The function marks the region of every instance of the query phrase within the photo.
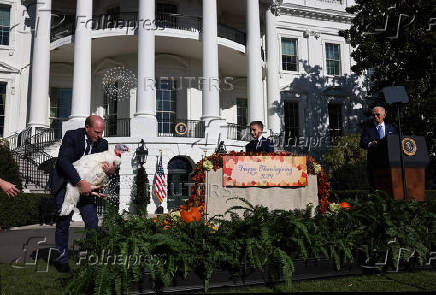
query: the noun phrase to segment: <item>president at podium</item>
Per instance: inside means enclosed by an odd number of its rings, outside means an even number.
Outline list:
[[[364,149],[368,150],[367,160],[368,176],[369,185],[374,188],[373,174],[372,171],[380,162],[380,155],[384,155],[381,151],[382,147],[380,145],[384,142],[386,142],[382,140],[388,135],[395,135],[399,133],[396,128],[390,124],[384,121],[386,116],[386,112],[385,107],[377,106],[372,109],[372,115],[374,120],[372,124],[364,128],[362,134],[361,133],[360,147]]]

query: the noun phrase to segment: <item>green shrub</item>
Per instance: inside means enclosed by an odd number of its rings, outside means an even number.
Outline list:
[[[351,189],[349,190],[334,190],[330,191],[329,201],[334,202],[338,203],[345,201],[356,201],[368,198],[369,190],[355,190]],[[425,199],[428,201],[434,200],[436,203],[436,190],[426,190],[425,193]]]
[[[369,188],[367,174],[366,151],[359,147],[360,135],[352,134],[340,138],[335,146],[328,149],[322,158],[333,190],[347,190],[351,189],[356,190],[367,189]]]
[[[148,179],[147,173],[143,167],[140,167],[137,172],[137,173],[135,181],[136,187],[136,192],[134,200],[134,204],[137,211],[141,210],[145,210],[148,204],[150,204],[149,184]]]
[[[425,193],[426,200],[431,200],[429,199],[436,200],[436,190],[426,190]]]
[[[350,200],[357,201],[368,197],[369,190],[355,190],[349,189],[351,190],[332,190],[330,193],[329,199],[331,202],[335,202],[337,203]]]
[[[10,198],[4,193],[0,193],[0,228],[4,229],[5,228],[35,224],[40,224],[40,209],[41,203],[44,198],[52,198],[52,196],[47,194],[19,193],[16,197]]]
[[[22,188],[22,181],[17,164],[14,159],[6,141],[0,139],[0,178],[12,183],[21,190]]]
[[[107,206],[103,225],[91,239],[79,241],[80,250],[96,257],[109,252],[112,258],[121,254],[122,260],[128,257],[154,257],[139,264],[117,263],[92,263],[84,259],[71,278],[66,290],[74,293],[119,294],[128,293],[134,282],[144,279],[144,268],[148,271],[157,293],[164,285],[168,285],[177,277],[186,277],[194,273],[204,280],[204,287],[206,292],[211,277],[216,270],[225,270],[244,281],[244,275],[255,269],[265,272],[272,279],[282,276],[285,280],[288,290],[290,290],[295,258],[326,258],[331,260],[338,269],[353,261],[364,264],[372,258],[376,262],[383,261],[389,252],[387,267],[393,269],[408,262],[411,252],[417,264],[422,265],[428,261],[430,253],[436,249],[436,234],[434,220],[436,220],[436,200],[430,199],[425,202],[407,201],[396,201],[381,192],[351,202],[351,208],[320,214],[312,215],[312,209],[309,205],[305,210],[277,210],[271,211],[262,206],[253,206],[243,199],[241,205],[231,208],[230,220],[214,219],[220,225],[216,233],[203,219],[199,222],[185,223],[176,218],[169,226],[163,226],[143,214],[120,217],[115,207]],[[236,210],[243,215],[238,217]]]

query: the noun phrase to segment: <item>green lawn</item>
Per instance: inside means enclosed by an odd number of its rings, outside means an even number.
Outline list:
[[[38,294],[59,295],[70,275],[58,273],[53,266],[49,266],[48,272],[45,272],[46,268],[46,264],[41,262],[36,266],[21,266],[13,267],[9,264],[0,264],[0,295],[15,294]],[[16,268],[18,267],[24,267],[22,268]]]
[[[375,275],[370,275],[321,280],[313,280],[293,282],[293,292],[320,292],[324,291],[337,292],[392,292],[407,291],[411,292],[430,291],[436,291],[436,272],[418,272],[414,273],[394,273]],[[60,294],[68,279],[69,274],[59,274],[51,265],[47,272],[43,272],[46,266],[42,263],[35,267],[27,266],[21,269],[15,268],[8,264],[0,264],[0,294],[4,295],[11,294]],[[245,288],[240,288],[209,290],[213,293],[225,293],[229,292],[236,293],[284,292],[284,285],[279,284],[273,287],[257,286]]]

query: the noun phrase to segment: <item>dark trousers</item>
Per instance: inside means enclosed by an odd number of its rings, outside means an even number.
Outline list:
[[[57,260],[60,263],[68,263],[69,256],[68,252],[68,248],[69,228],[73,212],[67,216],[60,216],[59,213],[61,209],[65,194],[65,188],[63,188],[55,195],[56,201],[57,212],[58,214],[56,224],[55,238],[56,248],[59,253]],[[77,207],[85,224],[85,229],[96,229],[98,225],[98,220],[96,207],[95,202],[95,197],[81,196]],[[86,237],[89,238],[89,232]]]

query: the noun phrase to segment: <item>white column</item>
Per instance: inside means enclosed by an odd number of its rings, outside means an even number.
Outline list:
[[[279,69],[280,61],[279,57],[278,38],[275,25],[276,17],[270,9],[267,8],[266,15],[267,61],[267,100],[268,118],[267,127],[274,133],[280,133],[281,129],[281,123],[279,111],[281,107],[280,88],[279,78],[280,80]]]
[[[260,26],[260,21],[259,0],[247,0],[247,43],[246,50],[248,58],[248,103],[249,121],[253,121],[257,120],[262,121],[264,120],[264,116],[263,99],[262,95],[263,91],[262,86],[262,66],[261,49]]]
[[[219,118],[219,80],[218,57],[217,30],[217,0],[203,0],[203,31],[202,35],[203,47],[203,72],[202,111],[202,119],[207,121]]]
[[[156,137],[158,128],[156,117],[156,100],[155,77],[155,30],[151,25],[155,19],[155,0],[139,0],[139,4],[138,17],[139,21],[138,30],[138,82],[137,93],[136,112],[131,121],[131,136],[136,137]]]
[[[48,123],[49,116],[48,112],[49,108],[49,86],[50,64],[50,37],[51,15],[51,0],[42,0],[37,2],[36,7],[36,15],[35,30],[33,40],[32,69],[32,76],[31,96],[29,118],[28,126],[35,127],[49,127],[49,121]]]
[[[91,105],[91,51],[92,41],[91,37],[92,29],[92,0],[77,0],[76,13],[76,25],[74,39],[74,71],[73,82],[72,101],[71,114],[68,121],[63,124],[63,134],[68,130],[85,126],[84,125],[85,118],[90,115]]]

